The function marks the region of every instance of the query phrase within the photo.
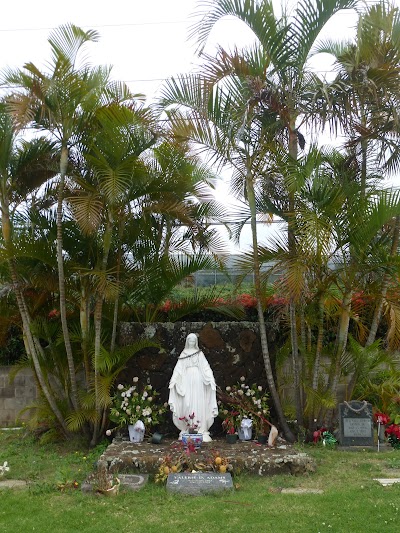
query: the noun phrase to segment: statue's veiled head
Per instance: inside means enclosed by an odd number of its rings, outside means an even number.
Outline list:
[[[196,334],[192,333],[189,333],[186,339],[185,348],[186,349],[194,349],[192,348],[198,349],[198,339]]]

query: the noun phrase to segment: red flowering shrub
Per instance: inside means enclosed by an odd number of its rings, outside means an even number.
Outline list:
[[[238,295],[236,299],[237,303],[238,303],[248,308],[252,307],[256,307],[257,303],[257,299],[253,296],[249,294],[245,293],[244,294]]]
[[[385,425],[389,423],[390,421],[390,417],[384,413],[376,412],[374,415],[375,422],[379,424]]]
[[[276,306],[276,307],[288,305],[289,301],[287,298],[276,296],[278,295],[272,295],[266,299],[266,302],[267,306]]]
[[[170,300],[166,300],[162,306],[160,306],[160,311],[165,312],[167,312],[166,313],[170,311],[172,307],[172,302]]]
[[[400,449],[400,425],[396,424],[392,424],[386,428],[385,433],[386,436],[388,440],[392,447],[396,449]]]
[[[249,293],[243,293],[233,296],[228,295],[216,297],[212,301],[208,301],[198,308],[194,308],[194,305],[189,305],[187,313],[182,315],[194,320],[206,320],[214,319],[214,314],[221,317],[225,316],[221,308],[226,306],[231,308],[238,307],[244,308],[245,313],[248,320],[257,320],[257,298],[253,295]],[[265,298],[262,303],[266,312],[280,311],[282,307],[286,306],[289,301],[285,298],[277,295],[273,295]],[[165,300],[158,308],[160,312],[166,315],[185,306],[186,302],[185,297],[180,301],[173,301],[169,299]]]

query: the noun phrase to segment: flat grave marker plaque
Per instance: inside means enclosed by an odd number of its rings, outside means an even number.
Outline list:
[[[120,480],[121,488],[125,488],[131,490],[138,490],[144,487],[148,483],[149,474],[117,474],[117,476]]]
[[[340,439],[340,444],[344,446],[374,447],[373,421],[372,414],[372,405],[365,401],[352,401],[339,404],[339,417]]]
[[[233,483],[231,473],[226,473],[222,474],[211,472],[197,472],[191,473],[174,473],[168,475],[167,484],[167,491],[192,495],[199,495],[199,494],[219,491],[233,489]]]

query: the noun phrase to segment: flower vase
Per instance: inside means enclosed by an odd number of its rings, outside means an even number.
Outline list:
[[[151,441],[154,444],[160,444],[162,442],[163,436],[163,435],[157,432],[154,432],[152,436]]]
[[[232,434],[227,434],[226,437],[226,442],[229,444],[235,444],[237,442],[238,438],[237,432]]]
[[[262,434],[258,435],[258,443],[261,444],[267,444],[268,440],[268,436],[265,434]]]
[[[201,433],[182,433],[182,442],[186,447],[188,444],[190,440],[196,448],[200,448],[203,441],[203,434]]]
[[[143,440],[145,431],[143,422],[142,421],[138,421],[133,425],[129,424],[128,427],[129,438],[130,442],[142,442]]]
[[[238,434],[239,440],[245,441],[247,440],[251,440],[252,438],[252,426],[253,422],[252,420],[247,418],[243,418],[240,426],[238,429]]]

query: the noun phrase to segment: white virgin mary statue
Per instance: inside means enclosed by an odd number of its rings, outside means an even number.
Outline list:
[[[203,434],[203,442],[208,442],[212,440],[209,433],[209,429],[218,413],[216,394],[216,385],[212,370],[203,353],[199,348],[196,334],[191,333],[187,336],[185,347],[178,359],[169,384],[169,398],[168,402],[173,415],[173,423],[180,431],[179,439],[183,438],[182,433],[188,431],[187,419],[197,425],[198,432]]]

